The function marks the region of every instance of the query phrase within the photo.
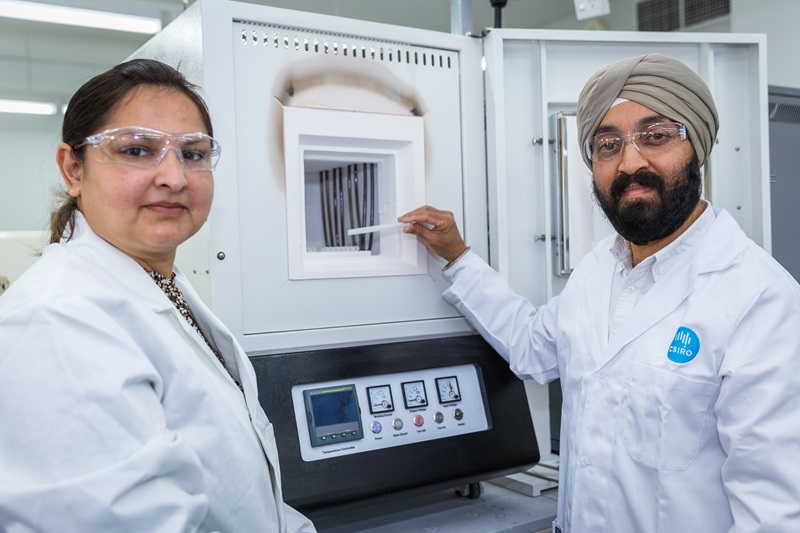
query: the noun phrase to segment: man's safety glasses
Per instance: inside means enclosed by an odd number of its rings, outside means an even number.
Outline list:
[[[588,139],[585,144],[586,155],[593,161],[599,163],[614,163],[620,158],[625,142],[629,142],[644,156],[654,156],[671,148],[674,144],[687,138],[686,129],[682,123],[656,123],[648,126],[645,130],[632,132],[624,134],[617,132],[606,132],[598,134]]]
[[[72,147],[76,150],[85,145],[91,145],[95,161],[102,163],[120,163],[146,169],[152,169],[158,166],[171,148],[186,171],[213,171],[221,155],[221,145],[209,135],[198,132],[191,133],[171,134],[149,128],[132,126],[110,129],[88,137],[81,143]]]

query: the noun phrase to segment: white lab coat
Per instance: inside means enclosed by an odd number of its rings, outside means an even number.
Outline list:
[[[557,524],[564,533],[610,532],[626,533],[800,532],[800,291],[796,282],[766,253],[746,237],[727,211],[719,211],[699,245],[684,250],[637,304],[628,320],[609,341],[609,304],[616,261],[610,252],[614,237],[601,241],[573,272],[562,294],[537,310],[529,302],[511,292],[503,278],[472,253],[447,270],[454,283],[445,294],[510,364],[514,373],[544,383],[560,377],[563,397]],[[686,338],[676,335],[680,326],[692,329],[700,348],[689,362],[670,361],[667,351]]]
[[[258,402],[255,373],[247,357],[227,328],[205,306],[177,268],[176,280],[199,324],[241,378],[244,396],[212,352],[145,271],[130,258],[97,236],[78,212],[73,240],[48,246],[42,257],[0,299],[0,530],[12,532],[35,531],[74,532],[102,531],[157,532],[315,532],[312,523],[282,502],[278,457],[272,426]]]

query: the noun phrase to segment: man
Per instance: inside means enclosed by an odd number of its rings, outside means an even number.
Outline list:
[[[577,111],[579,136],[598,202],[618,234],[599,242],[574,271],[561,294],[539,309],[511,291],[504,279],[467,248],[458,232],[452,214],[425,206],[398,219],[414,223],[403,231],[415,234],[448,263],[444,274],[453,284],[444,294],[508,362],[517,375],[544,383],[561,377],[563,400],[558,514],[553,531],[568,533],[605,532],[649,533],[798,532],[800,525],[800,288],[788,273],[743,233],[729,214],[702,201],[700,170],[713,146],[718,127],[716,109],[706,84],[684,64],[665,56],[650,54],[620,61],[594,74],[580,94]]]

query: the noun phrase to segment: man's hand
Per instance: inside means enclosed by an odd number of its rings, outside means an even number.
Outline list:
[[[398,218],[399,222],[413,224],[403,228],[403,232],[416,235],[432,252],[444,259],[449,263],[460,257],[465,251],[467,247],[460,234],[454,219],[452,212],[439,210],[429,206],[422,206]]]

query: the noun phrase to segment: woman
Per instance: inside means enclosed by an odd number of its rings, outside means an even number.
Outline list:
[[[207,218],[213,195],[213,170],[220,153],[203,100],[179,72],[155,60],[133,60],[88,81],[70,100],[56,157],[69,196],[52,216],[52,240],[40,259],[0,298],[0,531],[247,531],[314,532],[310,522],[282,501],[277,453],[271,425],[259,405],[254,372],[240,345],[198,297],[174,262],[177,246],[197,232]]]

